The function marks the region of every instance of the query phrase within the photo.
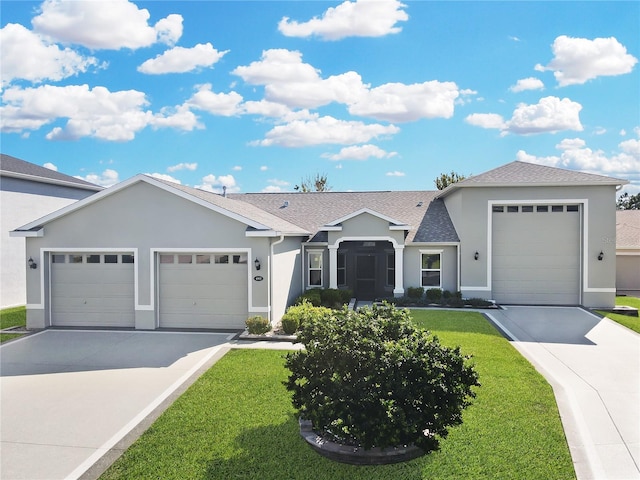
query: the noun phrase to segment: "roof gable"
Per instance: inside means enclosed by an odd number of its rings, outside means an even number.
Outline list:
[[[391,225],[400,227],[402,226],[407,227],[407,223],[399,221],[388,216],[372,210],[368,208],[363,208],[348,214],[340,218],[327,223],[326,226],[333,227],[343,223],[351,219],[364,214],[368,214],[390,223]]]
[[[248,204],[240,205],[242,203],[216,194],[176,184],[144,175],[139,174],[112,187],[103,190],[93,195],[31,222],[14,230],[15,234],[22,232],[32,232],[54,220],[60,218],[138,183],[143,182],[184,198],[192,202],[245,224],[251,232],[294,234],[295,235],[304,235],[309,234],[305,230]]]
[[[5,154],[0,154],[0,176],[16,178],[43,183],[47,183],[93,191],[100,191],[105,188],[81,179],[64,174]]]
[[[438,196],[441,198],[460,188],[477,187],[538,186],[545,186],[564,185],[568,184],[581,186],[594,185],[607,185],[614,186],[628,184],[626,180],[594,174],[519,161],[515,161],[483,173],[452,184],[442,191]]]

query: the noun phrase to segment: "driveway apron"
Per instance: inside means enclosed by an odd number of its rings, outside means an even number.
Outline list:
[[[553,387],[576,472],[579,480],[603,479],[612,480],[631,480],[640,478],[640,335],[608,319],[604,319],[581,308],[561,307],[531,307],[510,306],[487,315],[512,339],[512,343],[545,377]]]
[[[0,479],[58,479],[79,477],[152,411],[207,363],[233,335],[220,333],[49,330],[0,346],[0,438],[1,442]]]

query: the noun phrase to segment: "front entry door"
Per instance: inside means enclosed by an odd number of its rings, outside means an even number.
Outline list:
[[[355,297],[361,300],[374,300],[376,289],[376,259],[375,255],[356,255],[356,280]]]

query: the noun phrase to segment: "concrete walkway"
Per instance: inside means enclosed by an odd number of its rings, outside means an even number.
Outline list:
[[[492,311],[486,315],[513,340],[513,344],[545,377],[553,387],[577,475],[579,480],[640,480],[640,335],[608,319],[603,319],[581,308],[543,307],[506,307],[506,310]]]

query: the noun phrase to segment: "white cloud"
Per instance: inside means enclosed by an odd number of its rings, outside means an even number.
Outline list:
[[[233,175],[225,175],[217,176],[210,174],[202,178],[202,182],[200,185],[196,185],[195,188],[219,194],[223,193],[225,186],[227,193],[234,193],[240,190]]]
[[[167,168],[167,172],[172,172],[184,170],[194,171],[198,168],[198,163],[180,163],[175,165],[174,165]]]
[[[603,127],[596,127],[593,132],[594,135],[602,135],[606,133],[607,133],[607,129]]]
[[[155,128],[172,128],[185,131],[192,131],[195,129],[202,129],[205,127],[199,121],[197,116],[192,112],[189,109],[187,105],[182,105],[174,108],[164,107],[158,113],[153,115],[149,122],[150,125]]]
[[[246,82],[253,85],[265,85],[265,104],[246,103],[245,108],[247,113],[263,113],[268,116],[283,118],[287,113],[279,104],[291,108],[315,108],[335,102],[346,105],[350,114],[394,122],[404,122],[413,121],[423,118],[449,118],[453,115],[456,98],[461,95],[470,95],[478,92],[467,89],[460,92],[456,84],[452,82],[429,81],[415,84],[389,83],[373,88],[363,82],[359,74],[351,71],[326,78],[322,78],[318,69],[303,61],[301,52],[282,49],[265,50],[260,60],[253,62],[247,66],[239,66],[232,73],[241,77]],[[286,120],[293,121],[290,117],[299,112],[293,112]]]
[[[171,182],[178,184],[179,184],[183,183],[181,181],[169,175],[161,173],[147,173],[146,175],[163,180]]]
[[[542,157],[530,154],[522,150],[517,152],[516,159],[540,164],[584,171],[600,174],[632,179],[640,182],[640,139],[631,139],[623,141],[618,145],[619,151],[611,155],[607,155],[604,151],[588,148],[582,139],[563,139],[556,147],[562,154]]]
[[[273,185],[275,185],[281,187],[289,186],[290,184],[288,181],[276,179],[269,179],[268,182]]]
[[[0,56],[2,60],[1,77],[2,85],[6,85],[16,79],[22,79],[36,83],[48,80],[58,81],[88,70],[91,67],[98,67],[98,60],[94,57],[85,57],[68,48],[62,48],[43,39],[38,35],[18,24],[8,24],[0,30]]]
[[[452,118],[454,111],[454,103],[459,94],[456,84],[452,82],[429,81],[419,84],[406,85],[399,83],[389,83],[369,90],[354,101],[349,103],[349,112],[354,115],[358,115],[383,120],[395,122],[406,122],[415,121],[422,118]]]
[[[396,0],[357,0],[353,2],[346,1],[336,7],[331,7],[324,12],[321,18],[315,17],[309,21],[300,23],[285,17],[278,24],[279,31],[286,36],[297,37],[308,37],[314,35],[326,40],[337,40],[347,37],[377,37],[400,32],[402,28],[395,25],[399,22],[408,20],[408,14],[402,9],[407,7]]]
[[[242,166],[237,166],[239,165],[235,166],[231,169],[234,171],[240,171],[242,170]]]
[[[148,74],[185,73],[203,67],[211,67],[221,59],[229,50],[223,51],[219,51],[214,48],[210,42],[205,44],[198,44],[192,48],[176,47],[166,51],[152,59],[147,60],[138,67],[138,71]]]
[[[95,184],[100,186],[107,187],[111,186],[119,182],[119,175],[117,171],[111,169],[107,169],[101,174],[91,173],[85,176],[77,176],[75,177]]]
[[[268,167],[263,165],[263,166],[260,167],[260,171],[264,171],[263,172],[268,170]]]
[[[197,92],[184,104],[189,107],[202,110],[215,115],[228,116],[233,116],[241,113],[240,106],[242,100],[242,96],[236,92],[224,93],[213,93],[211,84],[205,84],[197,87]]]
[[[513,92],[519,92],[529,90],[537,90],[544,89],[544,83],[540,79],[533,77],[527,77],[529,78],[519,79],[516,83],[516,85],[511,86],[510,89]]]
[[[504,120],[502,116],[498,114],[488,113],[489,114],[477,113],[468,115],[465,119],[465,121],[470,124],[476,126],[489,129],[504,129],[506,125]]]
[[[501,130],[503,135],[510,133],[525,135],[545,133],[554,133],[566,130],[582,131],[583,127],[578,116],[583,106],[567,98],[561,99],[551,96],[540,99],[538,103],[533,105],[521,104],[515,109],[510,120],[505,122],[502,116],[495,114],[471,114],[464,119],[467,123],[484,128]]]
[[[311,121],[296,121],[283,125],[278,125],[268,132],[265,139],[253,143],[254,145],[267,146],[277,145],[287,147],[300,147],[325,144],[342,144],[347,145],[367,142],[372,139],[397,133],[400,129],[394,125],[366,124],[356,121],[349,121],[339,120],[329,116],[325,116]]]
[[[44,164],[43,163],[43,167],[49,169],[53,171],[58,171],[58,167],[55,164],[48,162]]]
[[[366,160],[372,157],[377,158],[390,158],[397,155],[397,152],[388,152],[375,145],[369,144],[364,145],[352,146],[342,148],[338,154],[323,154],[322,157],[327,158],[333,161],[348,160]]]
[[[613,76],[625,74],[631,72],[638,60],[627,52],[626,48],[614,37],[604,38],[597,38],[593,40],[582,38],[574,38],[563,35],[556,38],[552,46],[554,57],[546,67],[538,64],[534,68],[539,71],[553,71],[559,86],[564,86],[578,84],[583,84],[589,80],[602,76]]]
[[[386,176],[397,177],[404,177],[405,175],[405,173],[400,171],[390,171],[385,174]]]
[[[276,185],[269,185],[267,186],[260,191],[263,193],[278,193],[283,191],[281,187]]]
[[[68,118],[65,127],[56,127],[47,135],[47,139],[56,140],[76,139],[89,136],[105,140],[120,141],[133,139],[136,133],[153,120],[153,115],[144,109],[148,103],[143,93],[134,90],[111,92],[104,87],[95,87],[91,89],[86,85],[79,85],[63,87],[46,85],[29,89],[9,88],[3,92],[2,99],[5,105],[0,108],[2,132],[19,132],[25,130],[35,130],[58,119]]]
[[[182,15],[172,14],[160,20],[153,26],[148,24],[150,15],[148,10],[139,8],[127,0],[91,1],[61,0],[45,0],[41,5],[39,14],[31,20],[35,30],[60,42],[82,45],[91,49],[108,49],[117,50],[123,48],[135,49],[149,46],[157,42],[173,44],[182,36]]]

